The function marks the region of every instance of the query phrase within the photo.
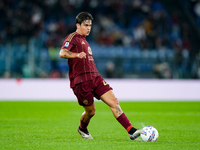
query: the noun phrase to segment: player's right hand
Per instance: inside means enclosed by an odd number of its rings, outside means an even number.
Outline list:
[[[84,52],[79,53],[77,54],[77,58],[82,58],[80,59],[85,58],[86,58],[86,53]]]

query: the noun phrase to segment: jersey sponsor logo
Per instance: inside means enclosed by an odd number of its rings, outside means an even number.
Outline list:
[[[83,40],[81,44],[85,44],[85,42]]]
[[[64,46],[67,47],[69,46],[69,42],[66,42]]]
[[[88,47],[88,52],[91,56],[92,55],[92,51],[90,47]]]
[[[93,56],[88,56],[88,58],[90,61],[94,61]]]

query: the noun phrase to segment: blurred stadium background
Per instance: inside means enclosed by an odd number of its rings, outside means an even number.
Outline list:
[[[59,51],[65,37],[68,34],[75,31],[75,18],[78,13],[82,11],[88,11],[93,15],[94,19],[91,35],[87,39],[91,46],[95,60],[97,68],[104,78],[163,78],[186,79],[196,79],[200,78],[200,0],[104,0],[27,0],[0,0],[0,76],[2,78],[66,78],[68,71],[67,60],[59,58]]]

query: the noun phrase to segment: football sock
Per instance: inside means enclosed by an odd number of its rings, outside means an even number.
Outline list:
[[[137,129],[136,130],[133,126],[128,132],[129,134],[133,134]]]
[[[135,133],[134,132],[138,129],[136,129],[132,126],[130,122],[124,113],[120,115],[117,119],[118,122],[126,129],[129,134]]]
[[[80,128],[83,129],[87,129],[87,127],[89,123],[90,122],[83,122],[81,119],[80,124]]]

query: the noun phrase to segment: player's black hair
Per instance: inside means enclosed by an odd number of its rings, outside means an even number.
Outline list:
[[[91,14],[87,12],[83,12],[79,13],[76,17],[76,23],[80,24],[86,20],[93,20],[93,18]]]

